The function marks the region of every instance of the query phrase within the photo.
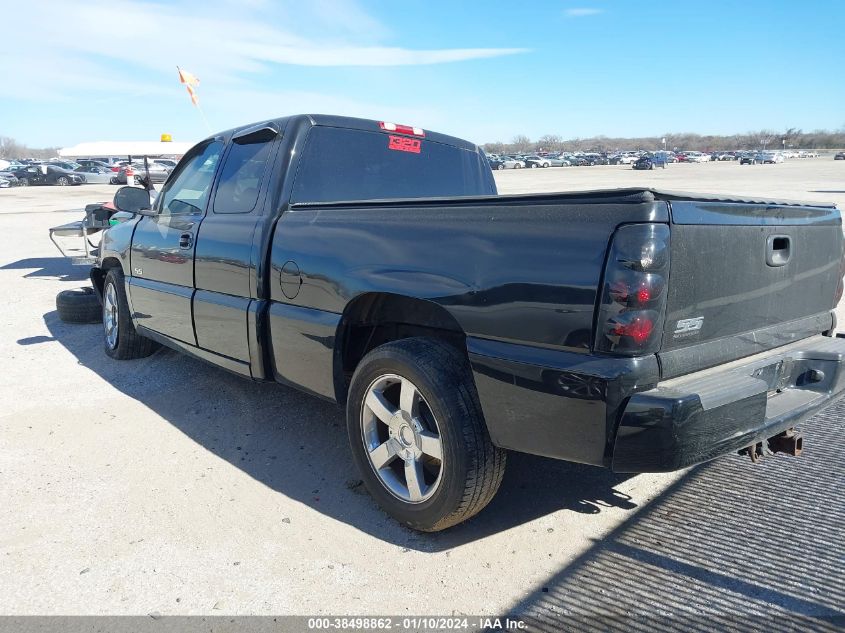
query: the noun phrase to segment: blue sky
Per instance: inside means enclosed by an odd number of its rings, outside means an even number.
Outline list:
[[[297,112],[325,112],[388,120],[454,134],[478,143],[551,133],[565,137],[658,135],[667,132],[733,133],[763,128],[845,128],[845,75],[842,50],[845,1],[750,0],[735,2],[715,0],[537,0],[533,2],[410,0],[339,1],[187,0],[163,2],[127,0],[38,0],[38,12],[19,2],[8,6],[0,52],[4,60],[0,90],[0,133],[35,147],[101,140],[153,140],[166,131],[176,140],[193,141],[208,135],[206,126],[177,79],[176,64],[200,77],[199,100],[212,131]]]

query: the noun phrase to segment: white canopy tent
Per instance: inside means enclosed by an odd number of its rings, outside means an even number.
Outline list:
[[[154,157],[171,156],[182,157],[195,143],[185,142],[133,141],[101,141],[99,142],[86,142],[58,150],[59,156],[63,158],[82,158],[135,156],[140,157],[147,156]]]

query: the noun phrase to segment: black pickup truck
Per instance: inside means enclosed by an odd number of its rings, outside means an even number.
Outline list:
[[[351,449],[368,490],[393,517],[419,530],[446,529],[478,512],[492,499],[502,478],[507,449],[631,472],[671,471],[745,448],[755,457],[768,447],[797,454],[801,439],[790,429],[840,396],[844,388],[845,340],[834,337],[834,308],[842,293],[843,234],[837,207],[763,200],[729,199],[637,189],[498,197],[486,156],[472,143],[418,128],[335,116],[301,115],[231,130],[202,141],[184,156],[152,204],[147,190],[125,187],[115,196],[122,222],[106,230],[91,278],[103,304],[105,352],[115,359],[139,358],[166,344],[253,380],[275,380],[345,405]]]

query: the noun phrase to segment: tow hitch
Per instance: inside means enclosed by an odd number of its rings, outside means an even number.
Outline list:
[[[764,442],[759,442],[739,450],[739,455],[748,455],[752,462],[756,463],[761,460],[764,455],[782,452],[794,456],[800,456],[803,450],[803,435],[794,428],[790,428],[785,431],[766,440],[764,448]]]
[[[767,440],[768,446],[772,453],[782,452],[794,456],[798,456],[802,453],[803,447],[803,436],[793,428],[787,430]]]

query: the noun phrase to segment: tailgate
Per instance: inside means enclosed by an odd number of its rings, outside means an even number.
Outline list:
[[[740,358],[814,335],[831,328],[831,315],[840,278],[843,240],[840,217],[837,208],[751,203],[672,201],[671,206],[671,265],[663,339],[659,355],[664,379],[695,371]]]

